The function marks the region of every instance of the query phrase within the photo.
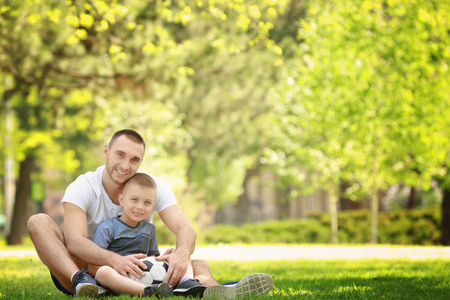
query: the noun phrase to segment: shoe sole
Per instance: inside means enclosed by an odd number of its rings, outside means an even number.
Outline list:
[[[76,293],[76,297],[86,297],[97,298],[99,295],[99,289],[97,285],[91,284],[80,284],[77,286]]]
[[[206,290],[206,287],[204,286],[196,286],[186,289],[177,289],[173,290],[173,296],[193,297],[196,298],[202,298],[205,290]]]
[[[170,286],[165,283],[161,283],[163,284],[160,284],[156,291],[155,296],[158,298],[166,298],[171,296],[173,291],[173,290]]]
[[[214,297],[231,299],[265,295],[271,291],[273,287],[273,279],[269,275],[262,273],[255,273],[246,276],[240,281],[235,285],[229,286],[224,286],[222,285],[209,287],[204,291],[203,298],[207,298]]]
[[[113,296],[117,295],[117,294],[110,290],[108,290],[101,286],[99,286],[98,291],[98,297],[96,298],[104,298],[109,296]]]

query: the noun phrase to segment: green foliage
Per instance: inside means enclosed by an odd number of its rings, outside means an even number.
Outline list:
[[[364,299],[446,299],[450,286],[449,277],[448,260],[426,260],[422,261],[402,260],[389,260],[366,259],[362,260],[342,260],[326,261],[304,260],[278,260],[239,262],[235,261],[209,261],[212,273],[217,280],[222,283],[238,280],[249,273],[262,272],[269,274],[274,278],[274,289],[265,297],[253,297],[248,299],[271,299],[278,298],[301,299]],[[47,268],[36,258],[28,257],[24,258],[2,258],[2,263],[0,287],[0,299],[70,299],[71,297],[64,295],[55,288],[52,282]],[[122,296],[105,298],[107,299],[138,299],[138,297]],[[169,299],[178,299],[181,297],[172,297]],[[239,255],[237,252],[229,255]]]
[[[290,244],[307,243],[311,241],[318,243],[328,243],[330,236],[329,228],[324,226],[318,220],[308,220],[303,220],[272,221],[248,224],[240,226],[220,225],[216,225],[211,229],[198,235],[201,241],[208,244],[231,243],[257,244],[274,243],[286,243]]]
[[[284,81],[277,90],[274,100],[273,142],[270,146],[283,159],[276,164],[276,168],[282,176],[286,176],[300,188],[306,185],[322,186],[324,182],[344,180],[348,182],[358,182],[360,187],[365,193],[354,192],[358,198],[368,194],[375,184],[379,189],[398,182],[429,188],[432,176],[445,172],[442,166],[445,161],[450,142],[447,132],[450,103],[449,94],[444,92],[449,89],[449,56],[445,46],[449,43],[449,3],[440,1],[423,2],[418,1],[358,1],[307,1],[306,14],[299,29],[299,50],[296,57],[288,62]],[[296,182],[295,178],[308,178],[311,182]]]
[[[217,225],[205,232],[199,234],[199,241],[208,244],[216,244],[223,243],[227,244],[242,243],[257,244],[276,243],[299,244],[322,243],[330,243],[330,214],[312,214],[306,219],[271,221],[248,224],[242,226],[222,225]],[[438,207],[424,209],[395,211],[388,213],[383,212],[378,215],[379,230],[378,237],[381,244],[422,245],[440,245],[440,211]],[[346,244],[363,244],[370,243],[370,212],[365,210],[359,211],[348,211],[340,212],[338,216],[339,229],[338,233],[340,242]]]
[[[440,229],[440,210],[437,206],[432,208],[412,210],[401,210],[388,213],[384,212],[379,213],[378,223],[379,227],[378,239],[380,243],[387,244],[405,244],[428,245],[439,245]],[[371,216],[369,211],[346,211],[339,213],[339,219],[340,241],[344,243],[370,243],[370,218]],[[329,226],[329,221],[327,215],[316,215],[315,218],[320,220],[323,224]]]
[[[9,133],[12,138],[12,148],[4,151],[13,151],[15,161],[19,162],[30,156],[35,158],[37,168],[59,170],[68,175],[78,173],[82,162],[86,160],[86,152],[92,140],[99,139],[99,129],[105,124],[101,119],[101,111],[97,109],[96,99],[87,88],[89,77],[95,68],[95,62],[83,52],[76,51],[78,46],[66,42],[74,29],[66,22],[74,12],[69,5],[54,1],[8,1],[2,8],[0,15],[1,48],[0,57],[0,82],[1,112],[6,111],[6,107],[12,107],[9,115],[13,121]],[[0,121],[4,122],[3,112]]]
[[[29,155],[35,156],[38,167],[56,169],[64,174],[61,181],[70,181],[78,174],[92,169],[103,161],[99,151],[113,131],[126,127],[136,128],[143,134],[149,144],[142,170],[161,175],[170,182],[182,200],[217,207],[236,200],[241,191],[245,170],[263,165],[271,167],[282,178],[278,184],[291,187],[293,197],[344,180],[352,185],[345,195],[355,201],[369,195],[375,181],[380,188],[399,182],[428,188],[432,176],[440,175],[443,183],[449,181],[445,164],[449,158],[449,113],[449,6],[448,1],[276,1],[207,0],[203,1],[101,1],[12,0],[0,2],[0,132],[5,133],[5,113],[7,106],[13,109],[12,149],[5,149],[5,141],[0,139],[1,165],[7,153],[13,153],[17,163]]]
[[[15,149],[19,162],[31,150],[43,165],[58,168],[67,174],[88,170],[93,163],[90,147],[115,130],[127,127],[139,129],[152,146],[147,157],[161,162],[145,164],[144,170],[160,170],[174,181],[182,179],[181,190],[195,181],[191,191],[208,203],[218,202],[222,204],[237,197],[241,189],[241,181],[247,165],[241,162],[249,155],[254,155],[260,141],[259,117],[267,107],[266,89],[272,84],[277,67],[282,63],[282,50],[270,37],[270,31],[278,17],[284,13],[285,1],[261,1],[251,4],[240,1],[198,1],[192,2],[154,1],[146,2],[130,0],[121,2],[96,0],[88,3],[32,0],[23,5],[22,1],[9,1],[3,5],[0,14],[1,49],[0,58],[0,88],[2,103],[14,101],[14,117],[16,121],[12,134],[16,138],[13,144],[22,146]]]

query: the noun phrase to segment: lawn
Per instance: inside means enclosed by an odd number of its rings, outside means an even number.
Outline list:
[[[450,260],[390,260],[368,259],[366,260],[326,260],[322,261],[312,260],[236,262],[232,261],[210,261],[211,269],[217,280],[221,282],[235,281],[249,273],[262,272],[270,274],[274,278],[275,288],[268,295],[257,299],[417,299],[450,299]],[[48,271],[38,258],[32,257],[19,258],[13,257],[0,258],[0,299],[71,299],[56,290],[50,278]],[[122,296],[109,298],[113,299],[130,299],[131,297]]]

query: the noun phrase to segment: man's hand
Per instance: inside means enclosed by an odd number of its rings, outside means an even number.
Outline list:
[[[126,256],[117,255],[115,258],[113,267],[117,272],[123,276],[128,277],[129,274],[139,279],[144,276],[144,272],[138,267],[140,267],[145,270],[147,267],[140,259],[148,257],[146,254],[134,254]]]
[[[178,285],[180,281],[183,277],[187,270],[190,263],[190,257],[189,252],[171,248],[166,251],[162,256],[156,258],[157,261],[166,261],[170,264],[164,281],[170,286],[174,287],[174,286]]]

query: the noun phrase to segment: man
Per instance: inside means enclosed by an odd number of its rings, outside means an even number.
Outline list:
[[[139,278],[144,274],[139,267],[146,268],[140,259],[146,257],[145,253],[125,256],[103,249],[91,241],[96,228],[102,221],[120,215],[121,209],[118,199],[125,182],[137,172],[145,154],[145,142],[136,131],[125,129],[115,133],[103,152],[106,163],[95,171],[79,176],[67,189],[61,202],[65,210],[63,232],[47,214],[36,214],[28,219],[27,228],[40,258],[50,271],[54,282],[58,289],[64,293],[80,296],[96,296],[102,292],[95,280],[85,271],[87,264],[108,265],[124,276],[132,275]],[[176,286],[185,273],[190,261],[190,256],[195,250],[196,233],[191,224],[181,211],[171,190],[167,185],[156,177],[152,176],[157,184],[157,192],[155,208],[164,223],[176,236],[176,248],[168,251],[160,258],[168,261],[170,266],[166,278],[167,283],[171,286]],[[235,290],[243,288],[250,291],[249,295],[265,294],[273,288],[273,282],[269,275],[249,275],[235,285],[227,286],[219,286],[210,273],[209,266],[205,261],[193,260],[194,277],[206,286],[215,287],[205,294],[212,296],[216,294],[221,296],[236,295]]]

